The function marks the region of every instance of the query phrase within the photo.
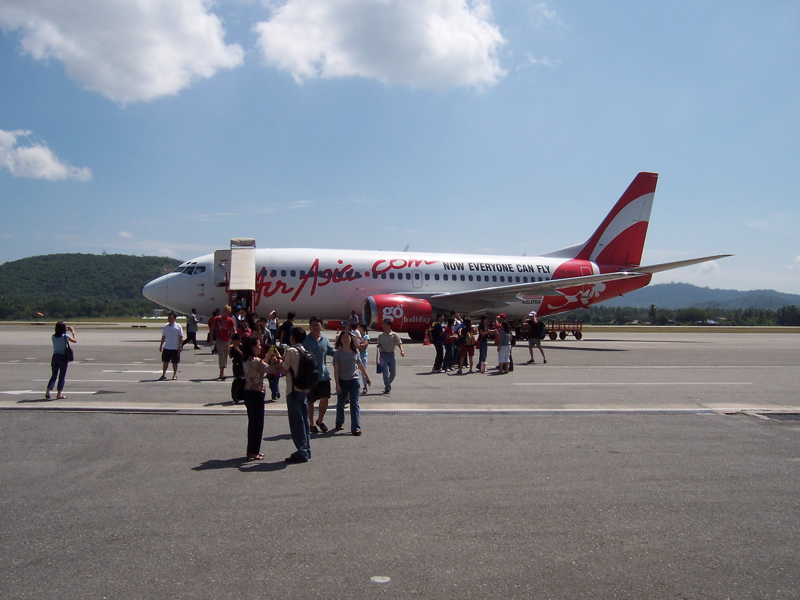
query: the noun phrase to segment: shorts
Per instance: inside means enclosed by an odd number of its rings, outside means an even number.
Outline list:
[[[460,348],[460,356],[463,357],[469,356],[473,358],[475,350],[475,345],[462,345]]]
[[[162,357],[162,363],[170,363],[176,364],[180,363],[180,352],[176,349],[171,350],[167,349],[163,349],[161,359]]]
[[[511,346],[500,346],[498,349],[498,361],[500,364],[509,363],[510,361],[511,350]]]
[[[223,341],[218,338],[215,342],[215,347],[217,351],[218,363],[220,370],[226,369],[228,360],[228,353],[230,345],[229,341]]]
[[[537,337],[529,337],[528,340],[528,345],[530,349],[537,347],[541,349],[541,340]]]
[[[322,381],[318,381],[315,387],[308,391],[307,398],[308,402],[313,402],[322,398],[331,398],[331,384],[330,380],[324,380]]]

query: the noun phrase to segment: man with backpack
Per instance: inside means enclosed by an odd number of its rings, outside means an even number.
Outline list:
[[[540,341],[546,336],[546,327],[543,321],[539,320],[537,317],[537,313],[534,311],[529,314],[528,323],[528,344],[530,356],[529,364],[534,364],[535,362],[533,353],[534,347],[538,347],[543,359],[545,365],[547,362],[543,348]]]
[[[296,464],[308,462],[311,457],[310,440],[310,428],[308,414],[307,396],[308,392],[316,383],[319,377],[319,373],[315,357],[302,346],[307,336],[305,330],[300,327],[293,327],[290,339],[291,346],[286,349],[280,371],[285,375],[286,382],[287,410],[291,435],[297,451],[284,460],[290,464]]]

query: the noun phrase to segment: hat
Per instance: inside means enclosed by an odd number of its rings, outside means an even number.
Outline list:
[[[537,316],[537,312],[535,311],[531,311],[528,316],[531,317],[535,317]]]
[[[506,318],[506,314],[504,313],[500,313],[497,317],[497,318],[504,319]]]

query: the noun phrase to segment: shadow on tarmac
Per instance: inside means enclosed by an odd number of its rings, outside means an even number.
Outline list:
[[[284,461],[268,462],[252,460],[246,457],[239,457],[231,459],[210,459],[197,466],[190,470],[197,471],[218,470],[223,469],[234,468],[246,473],[255,472],[270,472],[282,470],[287,467],[287,463]]]

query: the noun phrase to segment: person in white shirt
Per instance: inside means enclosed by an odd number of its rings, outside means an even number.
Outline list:
[[[176,323],[176,316],[174,312],[168,313],[168,323],[163,327],[159,350],[162,355],[162,375],[158,381],[163,381],[167,379],[166,372],[168,366],[171,361],[173,372],[172,380],[177,380],[177,373],[183,338],[183,330],[180,324]]]

